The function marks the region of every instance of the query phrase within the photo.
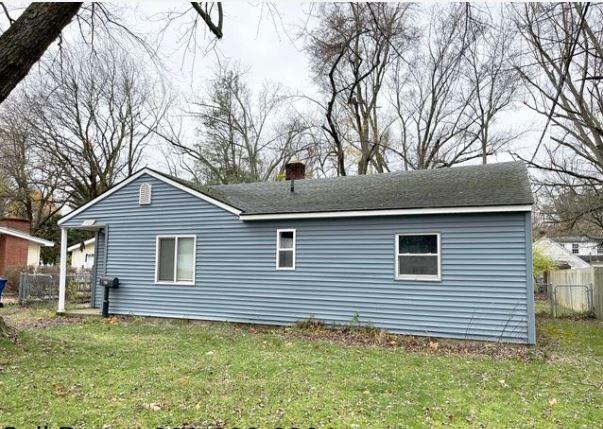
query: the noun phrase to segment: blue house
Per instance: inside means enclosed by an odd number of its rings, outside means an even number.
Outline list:
[[[71,228],[94,230],[96,235],[96,256],[93,307],[101,307],[104,289],[97,280],[105,276],[119,278],[120,286],[110,292],[110,313],[279,325],[288,325],[310,317],[336,324],[349,323],[352,319],[401,334],[528,343],[535,343],[531,250],[531,207],[533,202],[525,166],[519,162],[323,179],[303,179],[303,164],[288,164],[286,181],[231,185],[201,186],[146,168],[59,220],[62,228],[60,310],[64,312],[67,230]]]

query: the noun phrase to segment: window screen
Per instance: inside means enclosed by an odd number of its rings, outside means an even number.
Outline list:
[[[276,265],[277,269],[295,269],[295,243],[296,237],[295,230],[277,230],[277,260]]]
[[[396,279],[403,279],[426,280],[439,280],[440,275],[439,234],[424,234],[402,235],[396,235]]]
[[[194,280],[195,258],[195,238],[186,236],[175,236],[171,237],[159,237],[157,241],[158,245],[157,277],[156,281],[164,283],[192,283]]]
[[[175,253],[175,238],[159,238],[159,269],[158,280],[163,281],[174,281]]]

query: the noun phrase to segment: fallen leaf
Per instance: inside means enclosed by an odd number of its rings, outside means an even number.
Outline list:
[[[148,404],[143,404],[143,407],[150,410],[154,411],[158,411],[162,409],[161,408],[160,404],[156,403],[152,403]]]

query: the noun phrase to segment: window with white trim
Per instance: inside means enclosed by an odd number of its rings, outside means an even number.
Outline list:
[[[181,235],[177,236],[157,236],[156,243],[156,269],[155,282],[162,284],[186,284],[190,285],[194,284],[195,272],[196,236],[192,235]]]
[[[148,183],[143,183],[140,185],[139,192],[139,205],[147,205],[151,204],[152,189],[152,185]]]
[[[440,258],[440,234],[436,233],[416,233],[412,234],[397,234],[395,237],[395,278],[399,280],[440,280],[441,273]]]
[[[579,254],[579,244],[577,243],[572,243],[572,253],[575,254]]]
[[[279,229],[277,232],[277,241],[276,264],[276,269],[281,270],[295,270],[296,252],[296,233],[295,229]]]

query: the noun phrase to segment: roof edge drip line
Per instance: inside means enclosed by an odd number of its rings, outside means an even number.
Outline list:
[[[285,219],[309,219],[355,217],[388,216],[420,215],[441,214],[460,214],[483,213],[522,212],[532,212],[532,205],[508,205],[506,206],[492,206],[458,207],[425,208],[413,209],[396,209],[374,210],[342,211],[299,213],[261,214],[250,214],[240,213],[239,218],[244,221],[274,220]]]

